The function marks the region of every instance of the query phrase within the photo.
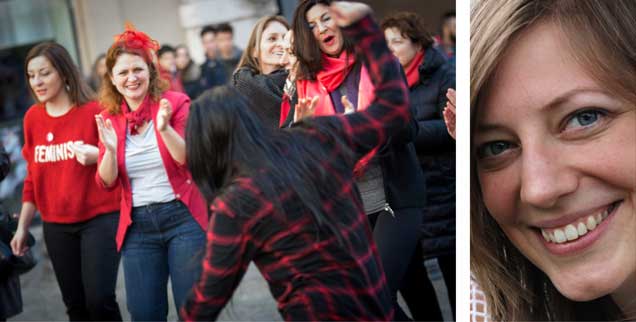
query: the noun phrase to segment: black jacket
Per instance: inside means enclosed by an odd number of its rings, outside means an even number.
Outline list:
[[[447,100],[446,95],[448,88],[455,88],[455,71],[453,66],[449,64],[443,54],[434,48],[430,47],[425,52],[424,62],[419,66],[420,81],[410,88],[410,96],[411,106],[418,124],[418,133],[414,141],[419,162],[426,179],[426,195],[427,199],[422,227],[422,240],[423,250],[426,257],[455,254],[455,142],[447,131],[442,115]]]
[[[233,74],[232,85],[249,100],[250,106],[261,119],[268,128],[279,128],[280,114],[283,93],[283,89],[287,76],[287,72],[283,70],[277,70],[268,75],[260,74],[247,67],[241,67]]]
[[[225,85],[228,81],[224,65],[217,59],[211,59],[207,58],[205,62],[200,66],[201,73],[200,74],[200,81],[201,91],[213,88],[217,86]]]
[[[0,261],[0,320],[6,319],[22,312],[22,299],[19,279],[19,275],[12,272],[9,257],[5,258],[1,255],[3,257]],[[0,145],[0,182],[4,179],[9,172],[10,168],[10,161],[9,156],[6,152],[1,142]],[[0,247],[3,247],[2,253],[6,255],[11,253],[9,244],[12,236],[9,230],[4,227],[0,227]],[[0,216],[4,215],[2,207],[0,203]]]
[[[0,143],[0,181],[2,181],[8,174],[10,170],[10,161],[9,156],[6,152],[1,142]]]

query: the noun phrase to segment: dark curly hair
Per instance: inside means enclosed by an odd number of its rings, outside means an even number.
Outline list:
[[[381,23],[382,30],[385,30],[389,28],[397,28],[403,36],[410,39],[415,44],[421,45],[422,49],[425,50],[434,44],[431,34],[427,30],[425,26],[424,19],[416,13],[408,12],[398,12],[386,17]]]

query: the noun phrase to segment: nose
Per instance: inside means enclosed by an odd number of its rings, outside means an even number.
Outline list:
[[[322,33],[326,32],[327,28],[325,24],[321,22],[318,22],[317,24],[318,30],[321,34]]]
[[[571,157],[566,154],[560,149],[556,143],[552,143],[536,142],[531,145],[526,145],[522,151],[521,189],[520,193],[521,201],[535,207],[545,209],[550,208],[556,205],[560,198],[565,196],[575,191],[578,186],[578,179],[574,168],[571,167],[568,161]]]
[[[392,54],[397,57],[396,51],[395,44],[394,44],[390,42],[389,41],[388,46]]]
[[[285,47],[286,43],[282,38],[279,38],[275,41],[274,46],[274,47],[285,50],[286,45]]]
[[[40,76],[34,76],[32,82],[32,83],[34,87],[43,84],[43,81]]]

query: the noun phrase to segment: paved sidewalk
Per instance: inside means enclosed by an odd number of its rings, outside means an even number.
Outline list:
[[[22,313],[7,321],[69,321],[47,252],[43,244],[41,226],[35,226],[30,229],[37,241],[34,251],[38,256],[39,262],[33,270],[21,276],[22,292],[24,305]],[[254,264],[251,264],[233,297],[219,317],[218,321],[283,321],[276,308],[276,303],[269,291],[267,284]],[[117,287],[117,298],[124,321],[131,321],[127,310],[123,271],[120,263]],[[169,310],[168,321],[177,321],[177,316],[169,286]],[[411,315],[400,296],[399,301],[406,313]]]
[[[42,226],[36,226],[31,229],[32,234],[36,237],[37,243],[34,250],[39,257],[39,263],[33,270],[26,274],[21,276],[22,292],[24,304],[23,313],[13,317],[8,321],[69,321],[51,264],[42,241]],[[252,264],[231,300],[219,317],[223,321],[282,321],[281,317],[276,308],[276,303],[270,293],[265,281],[256,267]],[[124,320],[131,321],[127,310],[123,271],[120,265],[117,289],[117,296],[121,312]],[[169,291],[169,300],[170,306],[168,321],[177,321],[177,316],[172,300],[172,295]]]

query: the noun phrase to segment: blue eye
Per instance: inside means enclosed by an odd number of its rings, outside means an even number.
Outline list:
[[[590,126],[597,122],[600,117],[604,116],[604,113],[598,110],[586,110],[577,112],[570,117],[565,125],[565,129],[584,127]]]
[[[482,158],[495,157],[499,155],[512,148],[512,144],[510,142],[500,141],[489,142],[484,144],[478,148],[477,153],[478,158]]]

